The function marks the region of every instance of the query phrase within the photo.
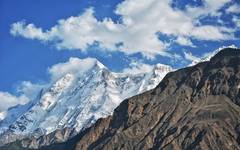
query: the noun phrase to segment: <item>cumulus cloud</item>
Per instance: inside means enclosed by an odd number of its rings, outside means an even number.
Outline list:
[[[236,27],[236,28],[240,28],[240,16],[233,16],[232,20]]]
[[[24,37],[25,38],[32,39],[47,40],[47,38],[46,34],[44,34],[41,28],[36,28],[34,24],[29,24],[27,25],[24,21],[20,21],[22,22],[19,22],[12,24],[11,28],[10,33],[15,36],[20,35]]]
[[[37,27],[33,24],[26,24],[23,22],[14,23],[11,28],[12,35],[17,36],[22,36],[29,39],[37,39],[44,42],[51,42],[55,44],[58,49],[78,49],[84,51],[89,50],[89,45],[98,44],[101,48],[111,51],[121,51],[127,54],[131,54],[139,52],[146,56],[151,57],[158,55],[170,56],[169,55],[166,50],[168,45],[159,39],[157,33],[160,33],[177,37],[176,42],[182,45],[193,46],[190,38],[201,40],[210,40],[214,41],[219,40],[224,40],[233,38],[232,31],[224,27],[209,25],[204,25],[198,24],[197,26],[195,22],[199,22],[199,18],[205,15],[219,15],[219,9],[223,7],[226,3],[230,2],[230,0],[205,0],[203,6],[197,7],[192,7],[188,6],[186,10],[180,10],[172,8],[170,0],[166,0],[162,1],[158,0],[125,0],[116,6],[115,13],[121,16],[121,20],[117,22],[114,21],[110,18],[105,18],[102,20],[98,20],[94,15],[94,9],[92,8],[87,9],[84,13],[78,16],[65,19],[59,20],[57,24],[48,30],[44,31],[39,27]]]
[[[0,92],[0,101],[1,99],[0,108],[0,112],[2,112],[6,111],[10,108],[17,105],[23,105],[27,103],[28,101],[29,103],[29,99],[24,95],[22,95],[18,97],[11,94],[7,92]]]
[[[176,40],[177,43],[181,45],[193,47],[195,47],[195,46],[189,38],[187,38],[179,36]]]
[[[92,69],[96,65],[102,68],[106,68],[103,64],[96,59],[94,58],[88,58],[82,59],[75,57],[71,57],[68,61],[60,63],[54,65],[48,69],[48,73],[50,74],[51,78],[51,82],[54,82],[65,75],[71,73],[69,74],[73,74],[78,75],[86,72],[87,71]],[[152,71],[152,70],[155,65],[152,65],[145,63],[141,60],[132,60],[129,65],[128,67],[122,69],[121,73],[133,74],[146,73]]]
[[[188,60],[192,62],[195,62],[196,60],[196,62],[200,61],[200,58],[196,56],[195,56],[190,52],[184,52],[184,56],[186,60]]]
[[[22,81],[17,87],[16,89],[18,93],[24,94],[24,96],[25,96],[31,100],[35,99],[38,95],[40,91],[48,86],[48,84],[44,83],[33,83],[29,81]]]
[[[209,15],[214,16],[218,16],[222,14],[219,11],[225,4],[231,2],[231,0],[204,0],[203,2],[203,6],[199,7],[192,7],[188,6],[187,11],[187,13],[188,15],[193,17],[196,18],[203,16]]]
[[[8,114],[8,109],[18,105],[24,105],[33,100],[36,98],[41,90],[42,89],[47,87],[47,84],[41,84],[37,83],[37,84],[32,83],[29,81],[22,81],[16,88],[16,90],[17,94],[15,95],[7,92],[0,91],[0,120],[3,120]],[[16,96],[16,95],[19,95],[20,96]],[[9,117],[11,117],[10,115]]]
[[[238,4],[234,4],[230,6],[226,11],[226,12],[231,13],[240,13],[240,5]]]
[[[130,74],[134,74],[145,73],[150,72],[153,68],[155,66],[148,64],[144,63],[140,61],[135,61],[135,60],[130,63],[128,68],[124,68],[122,72],[125,73]]]
[[[59,63],[54,65],[48,69],[48,73],[50,74],[52,82],[60,78],[64,75],[69,74],[67,73],[76,74],[81,74],[81,73],[85,72],[93,67],[97,64],[101,67],[106,67],[99,62],[98,61],[98,60],[94,58],[89,58],[81,59],[74,57],[70,57],[68,61],[63,63]]]

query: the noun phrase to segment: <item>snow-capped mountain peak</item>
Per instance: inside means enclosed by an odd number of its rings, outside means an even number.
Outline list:
[[[219,52],[222,50],[226,49],[227,48],[231,48],[236,49],[238,48],[234,45],[229,45],[231,46],[223,46],[217,49],[212,52],[207,53],[203,55],[203,56],[198,59],[195,60],[188,66],[192,66],[197,64],[201,62],[207,61],[211,61],[209,60]]]
[[[66,91],[67,88],[72,85],[73,80],[75,79],[74,75],[70,74],[66,74],[65,76],[60,79],[54,84],[52,86],[42,97],[40,102],[40,106],[45,110],[50,109],[52,105],[54,105],[56,102],[58,97],[65,91]]]
[[[112,72],[96,59],[90,58],[80,60],[72,57],[69,61],[76,66],[72,68],[63,63],[67,69],[65,70],[58,66],[54,66],[51,71],[59,72],[59,78],[46,89],[41,92],[39,98],[32,104],[22,111],[22,115],[9,124],[4,121],[0,122],[1,129],[5,129],[8,127],[7,133],[11,132],[18,135],[22,135],[22,137],[31,136],[31,135],[38,136],[45,134],[48,134],[58,129],[71,128],[78,132],[88,127],[98,119],[110,115],[117,106],[125,99],[156,87],[161,80],[172,68],[166,65],[158,64],[148,73],[131,74],[121,73],[114,73]]]

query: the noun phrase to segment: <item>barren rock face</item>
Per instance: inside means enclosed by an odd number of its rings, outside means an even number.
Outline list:
[[[233,49],[226,49],[217,54],[211,61],[199,64],[193,67],[179,70],[168,74],[156,89],[153,90],[125,101],[116,109],[112,117],[104,120],[90,128],[79,140],[75,149],[240,149],[239,141],[240,99],[240,52]]]
[[[119,105],[115,110],[113,115],[99,120],[92,126],[72,139],[64,143],[52,145],[48,147],[44,147],[41,149],[65,149],[84,150],[103,149],[107,150],[112,149],[121,150],[137,149],[135,150],[150,149],[184,149],[189,150],[196,149],[200,149],[204,150],[209,149],[240,149],[240,57],[240,51],[235,49],[226,49],[221,51],[208,62],[204,62],[192,67],[181,69],[177,71],[169,73],[155,89],[133,97],[126,100]]]

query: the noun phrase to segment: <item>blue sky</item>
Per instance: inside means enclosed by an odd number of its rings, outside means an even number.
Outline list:
[[[18,94],[15,89],[24,81],[28,81],[35,84],[40,84],[50,81],[50,76],[47,70],[55,64],[68,61],[70,57],[77,57],[81,58],[92,57],[96,58],[113,71],[121,71],[125,68],[128,68],[133,61],[143,64],[153,65],[159,63],[170,65],[175,68],[180,68],[186,66],[194,60],[220,47],[235,44],[238,48],[240,45],[240,0],[168,0],[164,1],[154,0],[77,0],[43,0],[39,1],[27,0],[0,0],[0,64],[1,68],[0,79],[0,91],[7,93]]]
[[[69,57],[74,57],[74,56],[82,58],[87,57],[102,57],[103,53],[99,55],[94,53],[90,54],[83,54],[79,51],[57,51],[53,46],[45,44],[40,43],[37,41],[26,40],[26,39],[19,37],[15,37],[10,34],[10,27],[13,23],[18,21],[25,20],[28,22],[35,22],[43,28],[48,28],[56,24],[57,20],[80,14],[87,8],[94,5],[96,9],[100,8],[98,15],[100,16],[107,15],[111,12],[109,7],[104,7],[104,4],[95,3],[98,1],[66,0],[61,0],[61,2],[54,0],[49,1],[45,0],[38,1],[26,0],[21,1],[13,0],[0,0],[0,38],[0,66],[2,66],[2,70],[0,76],[0,90],[5,91],[14,91],[16,86],[20,82],[25,80],[29,80],[35,82],[40,82],[44,81],[48,79],[48,75],[46,73],[47,68],[59,62],[67,61]],[[110,0],[103,1],[114,7],[117,4],[111,2]],[[109,60],[103,60],[107,63]]]

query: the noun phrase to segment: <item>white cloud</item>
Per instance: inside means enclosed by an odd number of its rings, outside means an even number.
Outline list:
[[[226,12],[231,13],[240,13],[240,5],[238,4],[233,4],[235,5],[231,5],[226,11]]]
[[[199,7],[192,7],[188,6],[187,10],[187,14],[192,17],[197,18],[203,16],[209,15],[213,16],[217,16],[221,15],[221,12],[219,12],[219,8],[220,9],[227,3],[232,1],[230,0],[203,0],[203,6]]]
[[[240,17],[234,16],[233,16],[232,20],[235,24],[237,28],[240,28]]]
[[[193,47],[195,47],[195,46],[191,41],[189,38],[187,38],[179,36],[176,40],[177,43],[181,45]]]
[[[0,101],[1,99],[0,106],[0,112],[3,112],[8,110],[8,109],[17,105],[23,105],[27,103],[28,101],[29,103],[29,99],[24,95],[22,95],[18,97],[11,94],[7,92],[0,92]]]
[[[8,109],[15,106],[20,105],[24,105],[33,100],[37,97],[41,89],[46,88],[47,86],[47,84],[34,84],[29,81],[23,81],[18,85],[16,89],[19,96],[14,95],[8,92],[6,92],[0,91],[0,121],[4,119],[8,114]],[[9,117],[11,117],[10,115]]]
[[[17,92],[22,94],[27,97],[31,100],[35,99],[38,95],[41,90],[48,86],[47,84],[43,83],[42,84],[38,83],[33,83],[29,81],[24,81],[20,83],[17,87]]]
[[[92,69],[96,64],[101,67],[106,67],[96,59],[94,58],[88,58],[82,59],[75,57],[70,57],[68,61],[61,63],[56,64],[49,68],[48,71],[51,77],[51,81],[49,82],[54,82],[65,75],[70,73],[71,74],[79,75],[80,74],[84,73],[89,70],[93,70]],[[124,73],[134,74],[145,73],[149,72],[153,69],[154,65],[147,64],[145,63],[141,60],[132,60],[128,67],[123,69],[121,72]]]
[[[67,62],[61,63],[56,64],[49,68],[48,71],[51,77],[52,82],[54,82],[56,80],[69,73],[74,74],[80,74],[92,68],[96,63],[100,63],[96,60],[98,59],[93,58],[79,59],[80,58],[71,57]],[[105,67],[101,64],[98,64],[103,67]]]
[[[124,68],[122,72],[125,73],[129,74],[133,74],[146,73],[151,71],[152,70],[154,66],[149,64],[146,64],[140,61],[132,61],[129,65],[129,66],[128,68]]]
[[[192,53],[188,52],[184,52],[184,55],[185,59],[190,60],[188,61],[195,62],[200,61],[200,58],[196,56],[195,57]]]
[[[36,28],[34,24],[30,24],[26,25],[27,24],[23,21],[19,22],[12,24],[11,28],[10,33],[15,36],[18,35],[20,35],[24,37],[24,38],[33,39],[45,40],[47,39],[46,34],[44,34],[41,28]]]
[[[115,13],[121,16],[122,22],[115,22],[110,18],[105,18],[101,21],[95,18],[93,8],[89,8],[82,14],[78,16],[65,19],[59,20],[57,25],[54,26],[48,30],[44,31],[32,24],[26,24],[23,22],[19,22],[12,24],[11,33],[16,36],[22,36],[31,39],[37,39],[44,42],[53,42],[60,49],[79,49],[83,51],[89,50],[88,47],[97,42],[101,48],[106,49],[110,51],[113,50],[121,51],[127,54],[131,54],[139,52],[148,57],[152,57],[156,55],[168,55],[166,50],[168,45],[159,39],[157,33],[160,33],[177,37],[177,43],[184,45],[193,46],[189,38],[200,40],[214,40],[212,41],[230,39],[234,37],[231,34],[232,30],[222,27],[210,25],[196,25],[197,20],[204,15],[219,15],[218,10],[231,0],[204,0],[204,6],[198,7],[188,7],[186,11],[177,10],[172,8],[170,4],[171,0],[166,0],[162,1],[158,0],[126,0],[117,5]]]

